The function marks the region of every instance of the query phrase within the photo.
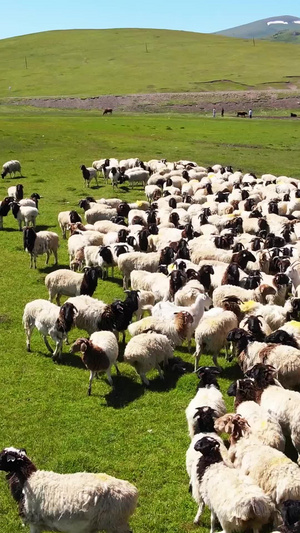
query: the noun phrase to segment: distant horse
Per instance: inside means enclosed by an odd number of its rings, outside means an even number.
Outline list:
[[[103,112],[103,115],[112,114],[113,110],[112,108],[105,108]]]
[[[238,111],[237,113],[237,117],[245,117],[247,116],[247,112],[243,111],[243,112]]]
[[[291,112],[290,116],[293,118],[297,117],[297,115],[298,114],[294,113]]]

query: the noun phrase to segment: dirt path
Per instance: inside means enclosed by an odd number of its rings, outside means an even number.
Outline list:
[[[100,110],[107,107],[120,112],[147,112],[151,113],[168,112],[177,112],[198,113],[211,112],[214,106],[218,113],[223,106],[226,113],[234,113],[238,111],[247,111],[250,107],[254,110],[262,109],[266,110],[283,109],[283,116],[289,116],[289,110],[299,109],[300,116],[300,89],[292,90],[288,93],[272,89],[261,91],[241,91],[186,93],[166,93],[119,95],[107,95],[83,98],[75,97],[51,97],[31,98],[11,99],[10,103],[14,105],[31,105],[36,107],[59,108],[95,109]]]

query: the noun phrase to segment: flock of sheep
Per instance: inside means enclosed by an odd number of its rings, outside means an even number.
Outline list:
[[[143,383],[149,385],[148,371],[157,370],[161,378],[170,366],[185,373],[185,363],[174,356],[174,350],[186,341],[190,350],[195,340],[195,368],[199,381],[196,393],[185,411],[191,442],[186,454],[186,466],[192,496],[198,507],[194,522],[198,525],[205,505],[211,510],[211,533],[215,532],[217,519],[224,532],[259,530],[267,524],[270,531],[295,532],[300,531],[300,467],[285,455],[286,437],[290,438],[300,463],[300,393],[295,391],[300,382],[300,190],[296,179],[268,174],[258,177],[218,165],[206,168],[187,160],[169,163],[165,160],[144,162],[132,158],[127,160],[104,159],[80,168],[87,187],[93,179],[111,180],[113,189],[126,180],[143,183],[147,200],[128,203],[117,198],[99,199],[89,196],[79,201],[80,212],[76,209],[58,213],[58,220],[63,239],[68,237],[69,269],[54,270],[44,278],[50,301],[39,299],[26,304],[23,316],[27,349],[31,351],[31,335],[35,327],[41,333],[48,350],[52,351],[48,338],[55,342],[53,358],[59,361],[70,330],[75,327],[87,332],[70,346],[71,353],[79,352],[90,375],[88,395],[95,375],[102,372],[113,387],[112,367],[119,373],[119,334],[128,332],[131,338],[124,348],[123,360],[134,368]],[[90,533],[102,530],[121,533],[129,532],[128,520],[137,506],[137,489],[129,483],[103,474],[77,474],[63,475],[37,470],[23,449],[7,448],[0,453],[0,469],[8,472],[11,491],[21,506],[21,515],[34,533],[47,529],[67,532]],[[24,233],[24,249],[31,255],[31,266],[36,266],[37,256],[45,254],[48,261],[52,252],[57,263],[58,234],[46,231],[35,232],[35,220],[24,214],[17,219]],[[242,377],[230,386],[227,394],[235,397],[235,412],[228,413],[217,380],[222,371],[218,357],[224,348],[227,358],[237,358]],[[115,267],[122,273],[125,298],[109,304],[92,297],[99,282],[104,284],[110,269],[113,280]],[[0,206],[0,216],[7,216],[9,209],[29,207],[38,211],[39,194],[23,199],[23,188],[18,185],[10,190]],[[212,355],[214,367],[201,366],[201,353]],[[219,436],[229,434],[228,443]],[[61,305],[62,296],[68,299]],[[7,213],[1,209],[9,205]]]

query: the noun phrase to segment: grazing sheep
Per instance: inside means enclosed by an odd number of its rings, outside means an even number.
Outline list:
[[[12,495],[19,505],[19,511],[24,523],[29,525],[31,533],[40,533],[46,530],[59,531],[63,533],[95,533],[100,530],[109,533],[130,533],[128,522],[136,507],[138,494],[136,487],[126,481],[112,477],[104,473],[95,474],[86,472],[69,474],[59,474],[54,472],[38,470],[28,457],[25,450],[10,447],[0,451],[0,470],[7,472],[7,478]]]
[[[199,460],[193,464],[191,476],[192,495],[199,507],[193,523],[198,524],[205,505],[209,506],[211,513],[211,533],[215,532],[216,519],[218,519],[224,532],[229,533],[236,531],[243,531],[251,529],[256,532],[265,524],[272,520],[275,510],[270,498],[252,480],[237,469],[230,468],[224,464],[220,451],[220,443],[212,437],[202,437],[195,445],[195,450],[202,454]]]
[[[146,376],[146,373],[153,369],[157,369],[161,378],[163,378],[163,373],[159,363],[163,363],[165,368],[168,364],[168,360],[173,357],[173,349],[167,337],[164,335],[153,332],[138,334],[130,340],[127,345],[124,352],[124,362],[129,364],[134,367],[136,371],[145,385],[149,385],[149,381]]]
[[[70,270],[64,269],[57,270],[48,274],[45,279],[45,285],[49,294],[49,302],[56,298],[57,304],[60,305],[60,299],[61,295],[72,296],[77,296],[84,294],[92,296],[97,287],[98,279],[100,274],[99,269],[86,267],[84,274],[74,272]]]
[[[34,229],[30,227],[25,227],[23,230],[24,234],[23,235],[24,250],[30,253],[30,268],[36,268],[36,259],[38,255],[46,254],[46,265],[48,264],[51,253],[53,253],[55,260],[55,265],[57,265],[58,260],[57,256],[57,252],[59,245],[59,239],[57,234],[53,232],[45,231],[41,231],[36,233]]]
[[[85,167],[85,165],[81,165],[80,170],[81,168],[83,178],[85,183],[86,188],[87,187],[90,187],[90,182],[93,180],[91,179],[95,179],[97,187],[98,185],[97,174],[97,170],[92,167]]]
[[[9,173],[11,178],[11,174],[15,174],[17,172],[22,176],[21,169],[21,165],[19,161],[17,160],[12,160],[3,164],[2,171],[1,175],[2,179]]]
[[[19,230],[22,231],[22,223],[24,223],[26,227],[27,225],[28,227],[31,222],[33,228],[35,228],[36,223],[35,222],[37,217],[39,213],[37,208],[36,207],[26,206],[21,206],[16,202],[12,202],[11,207],[14,218],[18,221],[19,226]]]
[[[53,353],[53,358],[60,358],[62,349],[63,340],[67,338],[67,334],[74,324],[74,321],[77,311],[74,305],[70,303],[65,303],[61,308],[54,304],[45,300],[37,299],[25,305],[23,316],[23,325],[25,330],[27,351],[31,352],[30,341],[34,326],[41,334],[46,346],[50,353]],[[50,336],[55,343],[56,347],[54,353],[46,337]]]
[[[210,407],[214,412],[216,417],[220,417],[226,413],[226,407],[219,385],[217,381],[217,377],[220,373],[219,369],[212,367],[200,367],[197,371],[197,375],[200,380],[198,384],[196,394],[187,407],[185,412],[188,425],[189,433],[191,440],[195,434],[195,431],[197,423],[195,416],[197,413],[198,408],[206,406]]]
[[[79,351],[81,352],[82,360],[88,370],[90,370],[90,378],[89,382],[88,395],[91,395],[92,381],[97,374],[101,372],[106,372],[107,378],[110,384],[113,385],[111,374],[111,366],[114,364],[118,374],[120,373],[117,365],[118,351],[119,353],[118,343],[114,334],[108,331],[102,331],[100,332],[96,332],[92,334],[89,340],[85,338],[80,338],[75,341],[70,348],[70,353],[75,353]]]

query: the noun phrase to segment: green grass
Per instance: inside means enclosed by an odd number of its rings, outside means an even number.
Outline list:
[[[251,88],[263,88],[266,82],[272,87],[278,88],[278,83],[282,83],[284,88],[287,81],[286,77],[295,74],[295,65],[300,59],[300,49],[282,43],[257,42],[254,48],[252,41],[231,39],[222,36],[178,31],[143,29],[115,29],[111,30],[75,30],[46,32],[0,40],[0,97],[39,96],[90,96],[102,94],[114,94],[225,90],[237,90]]]
[[[132,368],[120,363],[122,378],[115,378],[115,390],[111,389],[103,377],[94,382],[92,396],[87,398],[88,373],[83,367],[78,356],[71,356],[64,347],[63,364],[54,364],[37,332],[32,337],[32,353],[26,353],[24,333],[21,322],[24,305],[29,301],[38,298],[47,298],[43,277],[53,268],[44,268],[44,257],[38,257],[38,270],[29,270],[29,257],[22,249],[22,235],[11,213],[4,221],[4,229],[1,233],[0,322],[1,353],[0,386],[1,417],[0,426],[0,448],[11,445],[25,448],[38,467],[61,472],[102,471],[133,481],[140,491],[139,506],[132,520],[133,532],[178,533],[200,530],[192,525],[196,507],[188,492],[188,482],[185,470],[185,452],[189,445],[184,410],[195,392],[197,380],[195,375],[187,374],[178,379],[171,373],[163,384],[154,372],[150,375],[151,386],[145,390]],[[0,161],[16,158],[21,161],[24,175],[23,183],[26,195],[36,191],[45,197],[40,202],[39,229],[45,227],[58,232],[57,215],[59,211],[74,208],[85,193],[79,167],[101,157],[114,156],[121,158],[135,155],[145,159],[164,156],[171,160],[182,158],[196,159],[200,164],[229,163],[244,170],[299,176],[300,158],[298,146],[299,124],[292,121],[243,121],[235,119],[216,120],[182,116],[140,116],[103,118],[97,113],[3,108],[1,112],[1,132]],[[0,533],[16,533],[24,531],[2,473],[0,479]],[[110,303],[115,297],[123,297],[120,276],[116,280],[99,283],[95,296]],[[235,363],[229,364],[221,360],[224,371],[221,381],[223,393],[238,374]],[[145,196],[140,188],[133,192],[122,190],[118,195],[131,201]],[[90,190],[97,198],[115,196],[110,186]],[[68,265],[66,241],[60,240],[59,265]],[[6,178],[0,182],[0,198],[5,197],[7,187],[20,181]],[[184,348],[177,353],[192,364],[193,360]],[[81,332],[73,330],[69,340],[74,341]],[[202,356],[201,363],[211,364],[211,358]],[[207,511],[202,525],[210,527]],[[228,408],[232,408],[232,401],[226,397]]]

